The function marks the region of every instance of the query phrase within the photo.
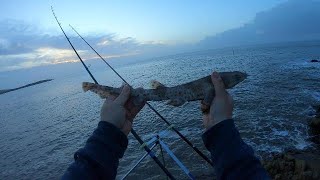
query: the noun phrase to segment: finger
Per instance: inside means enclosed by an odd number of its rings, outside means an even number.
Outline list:
[[[133,116],[131,112],[130,111],[126,111],[125,117],[126,115],[126,120],[127,120],[131,122],[133,122],[134,117]],[[133,117],[133,118],[132,119],[132,117]]]
[[[204,114],[203,117],[203,123],[205,127],[207,127],[209,120],[209,115],[208,114]]]
[[[130,96],[130,87],[127,85],[125,85],[122,89],[121,93],[120,94],[114,101],[114,102],[118,104],[123,105],[126,103]]]
[[[133,109],[135,105],[134,104],[132,100],[132,98],[129,98],[127,102],[126,102],[124,106],[127,111],[131,111],[132,107]]]
[[[116,96],[112,95],[111,95],[107,97],[104,103],[106,104],[109,103],[113,102],[116,98]]]
[[[215,96],[215,92],[214,90],[210,88],[210,90],[207,90],[206,94],[205,92],[205,96],[204,98],[201,102],[201,104],[209,106],[211,105],[213,100]]]
[[[131,110],[131,114],[135,117],[141,110],[144,106],[145,104],[145,102],[143,102],[143,103],[139,105],[135,105]]]
[[[121,130],[123,132],[127,135],[129,134],[132,128],[132,122],[130,121],[125,121],[123,126]]]
[[[216,96],[224,96],[226,93],[225,87],[221,77],[220,77],[219,73],[215,72],[213,72],[211,76],[211,79],[215,89],[215,92]]]
[[[203,114],[208,114],[210,111],[210,106],[205,103],[203,102],[205,101],[201,101],[201,105],[200,108]]]
[[[130,113],[130,118],[132,118],[133,119],[140,111],[144,106],[145,105],[145,101],[142,102],[137,105],[134,104],[132,99],[128,99],[130,100],[127,103],[127,107],[126,107],[127,109]]]
[[[228,100],[231,104],[232,109],[234,105],[234,101],[232,97],[232,95],[231,97],[229,93],[228,96]]]

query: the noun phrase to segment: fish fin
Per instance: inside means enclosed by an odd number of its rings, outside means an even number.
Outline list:
[[[82,88],[84,92],[86,92],[91,89],[92,89],[95,84],[88,82],[83,82],[82,84]]]
[[[151,87],[152,89],[165,88],[166,86],[159,82],[160,81],[152,80],[151,83]]]
[[[176,98],[178,99],[172,99],[167,102],[168,105],[171,105],[177,107],[183,105],[186,101],[180,98]]]

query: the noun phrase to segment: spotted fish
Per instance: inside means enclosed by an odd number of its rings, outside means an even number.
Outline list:
[[[151,89],[142,89],[144,88],[131,89],[131,96],[135,102],[148,101],[163,101],[168,100],[168,104],[174,106],[181,106],[186,102],[199,100],[203,100],[207,104],[211,103],[215,95],[214,91],[214,87],[211,80],[211,76],[210,75],[197,80],[196,80],[183,84],[172,87],[167,87],[157,81],[151,81]],[[83,82],[82,87],[85,92],[89,90],[97,94],[102,98],[106,98],[111,95],[117,96],[121,91],[121,87],[117,88],[106,86],[96,84],[88,82]],[[246,73],[236,71],[234,72],[223,72],[219,73],[223,81],[226,88],[231,88],[241,82],[247,77]]]

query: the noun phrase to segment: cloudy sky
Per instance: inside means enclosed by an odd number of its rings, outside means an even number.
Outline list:
[[[310,4],[318,0],[248,0],[244,1],[232,0],[210,0],[196,1],[178,0],[174,1],[168,0],[159,1],[141,0],[134,1],[128,0],[117,1],[95,0],[86,1],[82,0],[73,1],[57,0],[2,0],[0,8],[0,72],[43,65],[46,65],[78,61],[75,55],[71,50],[54,19],[49,6],[53,5],[56,13],[66,31],[70,36],[80,54],[86,60],[95,58],[94,54],[78,39],[67,25],[72,24],[104,57],[113,59],[130,57],[143,58],[190,50],[199,44],[210,44],[216,37],[227,36],[226,40],[231,37],[224,34],[242,28],[237,33],[242,37],[241,31],[252,32],[246,29],[255,29],[253,34],[262,33],[266,31],[256,31],[260,22],[264,24],[263,18],[270,17],[261,15],[261,11],[272,14],[274,9],[285,4],[289,4],[293,1],[306,2]],[[292,9],[286,13],[290,14],[297,9]],[[270,16],[271,19],[278,18]]]

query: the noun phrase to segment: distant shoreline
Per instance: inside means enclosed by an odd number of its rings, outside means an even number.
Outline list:
[[[39,84],[51,81],[54,79],[44,79],[46,80],[42,80],[32,83],[16,88],[10,89],[6,89],[0,90],[0,94],[4,94],[9,92],[14,91],[25,88]]]

